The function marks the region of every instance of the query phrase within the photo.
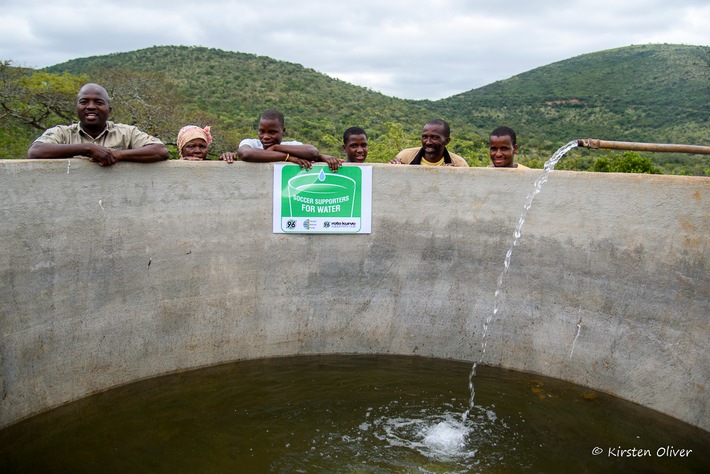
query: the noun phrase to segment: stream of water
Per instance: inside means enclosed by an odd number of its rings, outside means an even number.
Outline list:
[[[548,181],[551,172],[562,157],[570,150],[578,146],[578,141],[574,140],[559,148],[553,155],[544,165],[542,174],[535,182],[533,186],[533,190],[529,193],[525,201],[521,215],[513,233],[513,241],[504,258],[504,267],[498,278],[496,287],[493,312],[485,319],[481,345],[481,351],[479,359],[473,363],[468,380],[468,385],[470,393],[468,409],[463,413],[463,422],[467,420],[471,409],[475,406],[475,394],[474,379],[476,375],[477,365],[482,363],[487,347],[487,336],[491,322],[498,314],[501,302],[501,294],[505,278],[509,270],[513,251],[519,240],[522,234],[522,229],[528,212],[532,206],[533,200],[542,190],[543,185]]]

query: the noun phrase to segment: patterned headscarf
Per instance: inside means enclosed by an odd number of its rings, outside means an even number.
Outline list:
[[[210,125],[203,128],[193,125],[188,125],[181,128],[177,137],[177,146],[181,160],[184,156],[182,151],[184,146],[193,139],[200,138],[205,140],[208,148],[212,141],[212,137],[210,131]]]

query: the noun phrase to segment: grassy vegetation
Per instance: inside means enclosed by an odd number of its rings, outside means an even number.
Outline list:
[[[49,73],[66,73],[104,84],[114,98],[114,119],[138,124],[170,142],[183,124],[212,125],[216,139],[213,153],[234,149],[241,138],[254,136],[258,117],[264,109],[277,108],[286,114],[288,138],[312,143],[324,152],[339,156],[343,130],[353,125],[363,126],[370,134],[370,161],[388,161],[403,147],[416,146],[423,123],[432,118],[443,118],[451,123],[453,140],[450,148],[477,167],[489,164],[485,140],[489,131],[499,125],[509,125],[518,131],[520,148],[519,162],[538,167],[559,147],[577,138],[710,145],[710,46],[648,45],[633,46],[588,54],[551,64],[496,83],[437,101],[414,101],[394,98],[335,79],[303,66],[254,55],[197,47],[154,47],[137,51],[71,60],[42,71]],[[650,161],[656,171],[677,174],[710,175],[710,155],[639,154]],[[574,150],[558,167],[593,171],[598,158],[613,162],[620,152]],[[33,135],[15,121],[0,134],[0,152],[8,152],[2,145]],[[146,103],[156,104],[155,111],[135,106],[137,95]],[[67,122],[57,115],[56,123]]]

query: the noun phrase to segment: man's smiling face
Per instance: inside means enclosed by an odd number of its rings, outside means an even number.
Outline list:
[[[81,88],[78,95],[77,102],[77,114],[83,129],[89,131],[103,131],[111,111],[108,95],[105,89],[97,85],[89,84]]]
[[[435,124],[426,124],[421,135],[422,146],[424,149],[424,159],[431,162],[435,162],[441,159],[443,155],[446,146],[450,140],[443,125]]]
[[[496,167],[515,167],[514,162],[514,156],[518,149],[517,144],[513,145],[511,136],[499,136],[491,135],[489,138],[489,153],[492,164]]]

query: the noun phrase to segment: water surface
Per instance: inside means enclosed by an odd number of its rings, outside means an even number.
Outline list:
[[[480,366],[476,378],[476,404],[464,424],[462,414],[469,408],[467,380],[471,363],[412,357],[388,356],[305,356],[239,362],[142,381],[71,403],[0,431],[0,472],[202,473],[241,472],[339,472],[350,473],[421,472],[425,473],[460,472],[710,472],[707,450],[710,445],[710,434],[649,409],[586,388],[542,376]],[[680,449],[693,451],[681,457]]]

